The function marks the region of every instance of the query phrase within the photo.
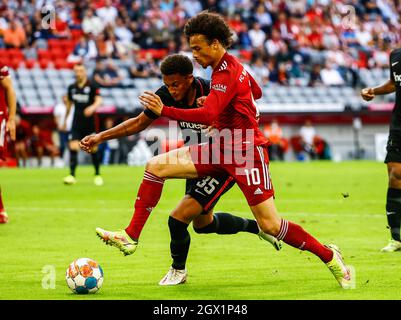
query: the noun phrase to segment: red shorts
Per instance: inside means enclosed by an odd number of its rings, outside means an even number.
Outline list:
[[[199,144],[190,146],[191,156],[196,168],[199,177],[212,176],[229,175],[233,177],[245,196],[249,205],[254,206],[274,196],[274,191],[269,172],[269,160],[267,150],[267,146],[254,146],[244,151],[227,151],[223,152],[216,144]]]
[[[7,148],[6,129],[6,124],[7,120],[1,113],[0,115],[0,160],[6,160]]]

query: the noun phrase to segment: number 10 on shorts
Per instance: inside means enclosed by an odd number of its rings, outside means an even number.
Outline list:
[[[245,175],[246,175],[247,183],[248,186],[255,185],[259,186],[261,183],[261,178],[260,169],[258,168],[254,168],[250,169],[244,169]],[[266,191],[272,189],[272,187],[270,179],[270,175],[266,167],[262,168],[264,169],[262,173],[264,182],[263,185]]]
[[[247,180],[247,184],[250,186],[251,185],[259,185],[261,181],[260,180],[260,175],[259,170],[260,169],[256,168],[249,169],[251,170],[245,169],[244,171],[246,175]]]

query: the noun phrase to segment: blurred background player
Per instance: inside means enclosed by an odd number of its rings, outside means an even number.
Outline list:
[[[20,114],[18,112],[15,117],[16,131],[15,151],[15,155],[19,167],[26,167],[28,158],[28,150],[30,147],[30,138],[32,134],[32,129],[30,123],[26,120],[21,118]]]
[[[316,131],[310,119],[306,119],[302,127],[300,129],[299,135],[301,139],[301,143],[305,152],[307,153],[310,159],[314,159],[316,158],[316,154],[314,146],[314,139],[316,135]]]
[[[386,210],[388,225],[390,229],[391,237],[387,245],[380,250],[386,252],[392,252],[401,250],[400,228],[401,220],[401,88],[401,49],[394,49],[390,55],[390,79],[382,85],[371,88],[365,88],[361,90],[361,95],[364,100],[369,101],[373,99],[376,95],[384,95],[396,92],[396,99],[391,118],[387,146],[387,154],[384,162],[387,164],[388,181],[388,185],[386,201]]]
[[[69,135],[71,132],[72,122],[74,114],[74,107],[75,106],[71,105],[71,109],[67,118],[66,117],[67,110],[68,96],[63,94],[62,101],[55,106],[53,112],[54,118],[57,128],[59,139],[59,154],[62,159],[65,151],[68,146]]]
[[[270,144],[268,147],[268,151],[270,160],[277,160],[284,161],[284,154],[287,149],[288,144],[287,140],[283,137],[283,131],[279,124],[277,119],[273,119],[270,124],[264,126],[263,131],[264,135],[269,139]]]
[[[15,123],[16,109],[16,95],[13,86],[11,77],[7,66],[2,66],[0,69],[0,160],[3,159],[4,161],[7,153],[7,135],[8,133],[12,141],[15,141],[16,137],[16,127]],[[2,198],[2,191],[0,185],[0,223],[8,223],[8,216],[5,210]]]
[[[68,87],[67,101],[67,111],[64,122],[66,122],[73,104],[75,106],[71,132],[71,138],[69,142],[70,156],[70,175],[64,178],[64,183],[68,185],[75,184],[77,180],[75,176],[78,162],[79,141],[86,136],[96,132],[95,123],[95,113],[97,108],[101,105],[102,101],[98,86],[88,80],[86,67],[81,63],[79,63],[74,66],[74,70],[76,81]],[[94,181],[95,185],[99,186],[103,185],[103,180],[100,174],[100,156],[97,151],[91,154],[93,165],[95,169],[95,176]]]
[[[59,151],[57,147],[53,142],[51,134],[52,132],[43,128],[38,125],[34,125],[32,128],[32,134],[30,138],[31,147],[32,153],[37,159],[38,167],[42,166],[42,158],[46,153],[50,158],[50,165],[54,167],[54,162],[55,158],[59,155]]]
[[[212,233],[223,234],[235,234],[239,232],[247,232],[252,233],[269,242],[279,251],[282,245],[277,239],[262,232],[259,228],[255,220],[238,217],[228,213],[220,212],[213,213],[213,208],[223,194],[229,190],[234,184],[233,179],[226,176],[195,179],[186,179],[186,185],[185,196],[176,208],[171,212],[168,222],[171,238],[170,247],[173,263],[167,275],[160,281],[159,285],[175,285],[186,281],[187,272],[185,267],[190,244],[190,235],[187,229],[192,220],[195,232],[202,234]],[[210,92],[210,82],[204,79],[193,76],[193,65],[188,57],[176,54],[167,57],[161,64],[161,69],[164,85],[155,92],[164,103],[185,109],[197,108],[200,99]],[[130,119],[113,128],[85,138],[81,142],[81,147],[86,151],[90,152],[92,148],[105,141],[129,134],[135,134],[148,127],[158,117],[149,110],[144,110],[138,117]],[[146,219],[134,216],[128,228],[124,231],[112,232],[97,228],[97,233],[103,240],[119,247],[113,240],[117,237],[138,240]],[[179,121],[179,125],[186,144],[195,144],[209,140],[202,131],[203,126],[192,122]],[[126,254],[132,254],[128,247],[119,248]]]

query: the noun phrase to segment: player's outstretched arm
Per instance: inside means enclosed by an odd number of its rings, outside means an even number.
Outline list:
[[[174,120],[190,121],[191,122],[207,125],[213,125],[213,123],[228,104],[234,94],[235,90],[227,90],[227,95],[216,90],[212,90],[204,101],[203,106],[193,109],[183,109],[165,106],[163,104],[159,96],[152,92],[146,91],[140,95],[139,100],[143,106],[158,116],[164,116]]]
[[[394,81],[391,79],[384,83],[384,84],[377,87],[371,88],[365,88],[361,90],[361,94],[362,98],[366,101],[370,101],[371,100],[377,95],[383,95],[387,94],[392,93],[395,91],[395,85]]]
[[[129,119],[114,127],[96,134],[87,136],[82,139],[79,144],[81,149],[86,152],[90,153],[96,150],[97,145],[105,141],[109,140],[123,137],[138,133],[142,131],[148,127],[154,120],[146,115],[143,111],[141,114],[134,118]]]

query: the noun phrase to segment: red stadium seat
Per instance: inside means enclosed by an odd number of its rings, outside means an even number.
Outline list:
[[[239,53],[241,58],[248,62],[252,59],[252,51],[244,50],[240,50]]]
[[[21,64],[22,64],[23,60],[16,58],[18,59],[11,59],[8,65],[11,68],[15,70],[16,69],[18,69]]]
[[[158,60],[162,59],[163,58],[167,55],[168,51],[165,49],[151,49],[150,51],[152,55],[153,59]]]
[[[9,66],[11,62],[11,61],[7,55],[3,55],[5,56],[0,56],[0,65],[5,65]]]
[[[147,54],[149,54],[150,53],[153,58],[153,59],[158,60],[164,58],[167,54],[168,53],[167,49],[143,49],[139,51],[139,54],[141,58],[145,58]]]
[[[50,63],[50,60],[48,59],[40,59],[39,62],[39,66],[41,69],[45,69],[49,67]]]
[[[75,47],[76,45],[76,41],[68,39],[64,39],[66,40],[63,40],[63,50],[66,52],[71,53]]]
[[[73,41],[74,40],[79,40],[82,36],[84,34],[82,30],[78,29],[72,29],[71,32]]]
[[[22,60],[24,59],[24,55],[22,51],[19,49],[9,49],[5,51],[7,51],[7,56],[8,54],[9,59],[13,59]]]
[[[68,67],[69,69],[73,69],[74,67],[77,63],[78,62],[66,62],[68,63]]]
[[[53,49],[51,52],[51,59],[55,61],[58,60],[63,59],[63,60],[67,57],[69,53],[64,51],[63,49]]]
[[[37,51],[38,59],[41,60],[50,60],[51,58],[51,52],[47,50],[39,49]]]
[[[37,61],[33,59],[26,59],[24,62],[24,64],[27,69],[31,69],[35,67],[37,65]]]
[[[56,69],[70,69],[70,63],[63,59],[58,59],[54,61],[54,65]]]
[[[57,49],[62,50],[63,45],[62,42],[61,43],[59,39],[49,39],[48,42],[48,46],[49,50]]]

